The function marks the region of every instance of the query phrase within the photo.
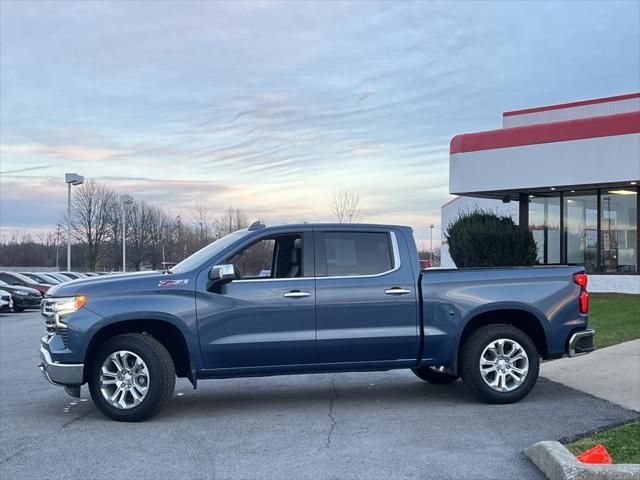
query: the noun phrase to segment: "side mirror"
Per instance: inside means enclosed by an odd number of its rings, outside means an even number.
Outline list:
[[[227,283],[239,278],[237,271],[234,265],[230,264],[226,264],[222,265],[217,265],[211,268],[208,275],[209,280],[213,282],[220,283]]]

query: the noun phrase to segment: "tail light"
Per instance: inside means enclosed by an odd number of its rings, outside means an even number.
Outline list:
[[[580,286],[586,289],[587,284],[588,282],[588,278],[586,274],[584,273],[575,273],[573,277],[575,283]]]
[[[588,276],[584,273],[576,273],[573,277],[574,282],[581,287],[579,298],[579,305],[580,313],[584,314],[588,314],[589,300],[589,296],[587,290]]]

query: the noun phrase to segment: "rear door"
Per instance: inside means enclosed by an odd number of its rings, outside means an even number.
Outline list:
[[[338,227],[325,229],[316,228],[314,233],[316,258],[316,293],[317,363],[341,363],[345,364],[415,362],[419,351],[417,295],[412,266],[400,259],[410,257],[404,238],[399,230],[379,228]]]

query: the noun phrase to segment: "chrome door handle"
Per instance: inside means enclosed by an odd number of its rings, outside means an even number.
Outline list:
[[[283,294],[283,297],[288,298],[299,298],[308,297],[312,294],[310,292],[295,290],[294,291],[290,291]]]
[[[411,293],[411,290],[402,288],[394,287],[393,288],[385,290],[385,294],[390,295],[400,295],[407,294]]]

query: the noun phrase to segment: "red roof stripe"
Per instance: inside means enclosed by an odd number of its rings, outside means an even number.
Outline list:
[[[562,109],[581,106],[597,104],[636,98],[640,98],[640,93],[633,93],[629,94],[594,99],[554,105],[530,108],[526,109],[504,112],[503,117],[539,112]]]
[[[640,133],[640,112],[631,112],[619,114],[581,119],[494,130],[476,133],[468,133],[455,136],[450,142],[450,154],[512,147],[575,140],[636,133]]]

